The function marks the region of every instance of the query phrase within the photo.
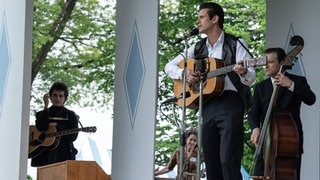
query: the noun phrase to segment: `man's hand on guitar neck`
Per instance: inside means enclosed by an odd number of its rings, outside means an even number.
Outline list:
[[[240,62],[236,64],[235,65],[233,68],[234,72],[235,72],[241,76],[244,76],[247,72],[247,68],[243,67],[242,63],[244,62]]]

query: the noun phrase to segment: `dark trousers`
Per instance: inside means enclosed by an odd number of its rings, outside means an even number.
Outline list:
[[[206,167],[207,180],[241,180],[242,176],[240,171],[241,165],[241,160],[243,153],[243,146],[244,132],[243,125],[244,107],[240,97],[237,92],[231,91],[225,91],[225,93],[218,97],[214,97],[203,106],[203,114],[202,137],[202,143]]]

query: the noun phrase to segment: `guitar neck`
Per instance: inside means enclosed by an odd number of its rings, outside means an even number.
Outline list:
[[[77,132],[82,131],[82,128],[73,128],[75,129],[65,130],[57,132],[46,133],[46,137],[56,137],[66,135],[77,133]]]
[[[222,75],[224,75],[228,73],[229,72],[233,71],[233,67],[236,65],[232,64],[234,65],[229,65],[215,70],[208,72],[207,77],[208,79]]]

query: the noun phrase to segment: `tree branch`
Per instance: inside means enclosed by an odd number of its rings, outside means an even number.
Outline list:
[[[67,23],[71,16],[71,14],[74,8],[77,1],[78,0],[67,0],[64,4],[60,13],[58,17],[52,25],[52,27],[49,32],[49,36],[53,37],[52,38],[52,39],[46,42],[41,48],[39,52],[35,57],[32,64],[32,77],[31,82],[32,84],[36,76],[39,71],[41,66],[45,60],[49,51],[57,41],[63,32],[64,28],[65,28]]]

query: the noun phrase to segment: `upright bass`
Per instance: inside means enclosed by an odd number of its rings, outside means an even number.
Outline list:
[[[272,94],[268,108],[261,131],[260,136],[256,150],[253,165],[251,169],[251,175],[258,158],[258,156],[264,148],[264,176],[251,176],[252,179],[269,180],[297,180],[297,167],[299,155],[299,134],[296,123],[292,116],[290,112],[286,110],[278,108],[276,101],[279,87],[276,85]],[[279,71],[283,73],[286,69],[292,68],[293,61],[303,48],[304,44],[304,40],[299,36],[293,36],[291,39],[290,44],[296,47],[291,50],[287,55],[282,66]]]

